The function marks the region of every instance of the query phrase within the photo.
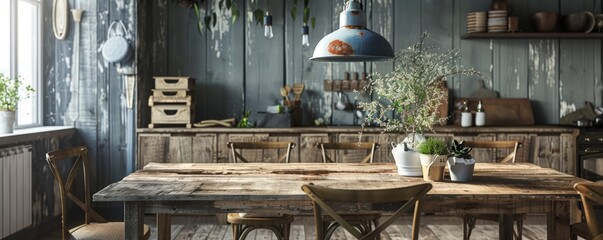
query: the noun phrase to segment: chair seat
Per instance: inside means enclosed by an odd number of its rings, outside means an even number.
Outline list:
[[[266,215],[262,216],[257,215],[255,216],[251,215],[252,217],[245,216],[241,216],[241,213],[229,213],[227,216],[227,221],[232,224],[251,225],[269,225],[289,223],[293,222],[293,216],[286,214],[279,214],[282,216],[276,216],[274,213],[273,216]]]
[[[580,222],[575,224],[574,223],[571,227],[571,230],[572,234],[579,236],[583,238],[587,239],[591,238],[590,233],[590,232],[586,223],[587,222]]]
[[[124,239],[125,232],[124,223],[122,222],[110,222],[106,223],[98,223],[84,224],[73,228],[69,230],[70,234],[77,240],[83,239],[88,240],[99,240]],[[148,239],[150,235],[150,230],[149,226],[145,224],[143,230],[145,240]]]

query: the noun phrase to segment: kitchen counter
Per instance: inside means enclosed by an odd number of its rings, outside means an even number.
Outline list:
[[[222,127],[200,128],[193,128],[189,129],[183,128],[141,128],[137,129],[137,133],[357,133],[363,129],[358,126],[325,126],[323,127],[302,127],[280,128],[230,128]],[[556,133],[573,133],[577,128],[570,126],[538,125],[528,126],[497,126],[475,127],[460,127],[451,125],[449,126],[439,126],[434,128],[435,133],[473,134],[482,133]],[[364,133],[380,133],[384,129],[375,127],[370,127],[363,130]],[[431,132],[427,132],[429,135]]]

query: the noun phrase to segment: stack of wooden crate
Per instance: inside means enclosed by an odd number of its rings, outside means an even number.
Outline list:
[[[151,108],[151,122],[148,127],[153,128],[157,125],[184,125],[188,128],[191,128],[192,124],[193,112],[191,91],[194,89],[192,80],[188,77],[154,77],[155,85],[155,89],[152,89],[153,93],[149,98],[148,104]]]

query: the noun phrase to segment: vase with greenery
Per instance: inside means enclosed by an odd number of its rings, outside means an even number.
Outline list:
[[[468,147],[464,145],[463,141],[459,142],[454,139],[449,146],[448,151],[450,154],[447,163],[450,173],[451,181],[457,181],[464,182],[471,181],[475,164],[475,161],[472,157],[470,153],[472,148]]]
[[[424,180],[431,181],[444,181],[444,172],[448,155],[448,148],[444,140],[437,138],[428,138],[424,141],[418,145],[417,150],[420,155],[420,160],[422,167],[423,176]]]
[[[445,122],[445,118],[438,118],[438,109],[447,95],[443,87],[446,77],[459,74],[483,76],[478,72],[470,68],[465,68],[458,63],[461,57],[458,48],[441,53],[436,48],[426,45],[429,34],[423,33],[417,43],[397,53],[393,59],[394,65],[393,71],[385,74],[375,73],[371,78],[371,82],[362,91],[367,94],[374,96],[373,101],[359,103],[359,107],[365,112],[362,128],[368,125],[376,125],[384,128],[384,132],[401,132],[407,135],[404,141],[411,149],[415,149],[424,138],[422,134],[426,132],[433,132],[433,125]],[[414,165],[421,166],[416,157],[407,161],[406,166]]]
[[[19,78],[13,79],[0,73],[0,134],[12,133],[14,125],[15,119],[15,114],[19,101],[29,98],[34,91],[34,89],[29,85],[24,85],[23,81]]]

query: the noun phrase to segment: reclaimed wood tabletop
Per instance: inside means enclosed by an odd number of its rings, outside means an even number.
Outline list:
[[[311,213],[312,207],[311,200],[301,191],[301,185],[309,183],[343,189],[368,189],[401,187],[425,182],[421,177],[406,177],[398,175],[394,164],[322,163],[295,163],[285,164],[263,163],[228,164],[180,163],[150,163],[142,169],[109,186],[94,194],[93,201],[125,201],[126,224],[133,226],[142,220],[142,212],[162,214],[241,212],[256,212],[275,211],[293,213]],[[518,213],[544,213],[549,215],[548,227],[549,239],[569,239],[570,205],[579,199],[577,192],[573,189],[573,185],[584,180],[568,174],[526,163],[505,164],[495,163],[476,163],[473,181],[464,183],[447,181],[441,182],[433,182],[433,189],[428,193],[424,202],[423,211],[451,214],[496,213],[503,217]],[[501,238],[507,238],[510,234],[501,233]],[[137,231],[129,237],[136,238]],[[510,231],[505,229],[501,226],[501,231]]]

